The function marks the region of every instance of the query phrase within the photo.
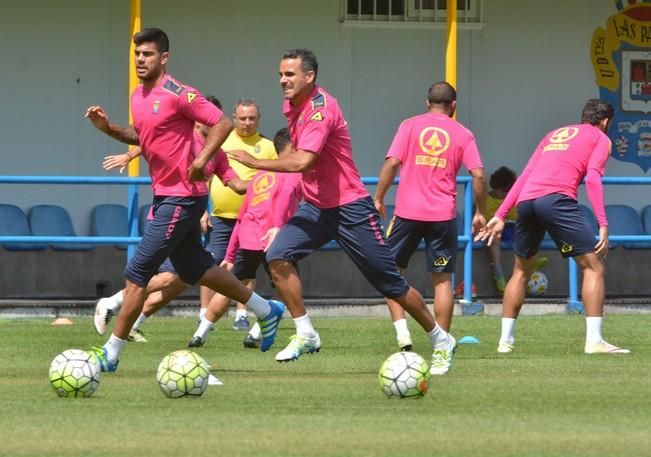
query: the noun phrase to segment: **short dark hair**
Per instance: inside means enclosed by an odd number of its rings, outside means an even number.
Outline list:
[[[493,173],[490,177],[489,184],[492,189],[504,189],[508,192],[515,182],[517,178],[516,173],[512,170],[507,167],[502,166]]]
[[[430,104],[441,105],[449,106],[452,102],[456,101],[457,96],[456,91],[452,85],[444,81],[440,81],[435,83],[429,88],[428,93],[428,101]]]
[[[206,98],[206,100],[210,102],[216,106],[221,110],[222,110],[222,105],[219,99],[213,95],[208,95],[204,98]]]
[[[604,119],[613,119],[615,112],[613,106],[609,103],[603,100],[595,98],[592,98],[587,101],[582,111],[581,119],[581,123],[588,123],[592,125],[596,125]]]
[[[144,43],[150,43],[152,42],[156,44],[158,50],[161,54],[165,52],[169,52],[169,40],[167,34],[160,29],[156,28],[146,28],[133,35],[133,41],[136,46],[140,45]]]
[[[287,145],[291,143],[291,140],[288,128],[280,128],[276,133],[273,138],[273,142],[275,150],[279,153],[285,149]]]
[[[318,62],[316,56],[313,51],[303,48],[297,48],[288,50],[282,55],[282,60],[289,59],[294,59],[301,58],[301,68],[303,72],[313,71],[316,79],[318,72]]]

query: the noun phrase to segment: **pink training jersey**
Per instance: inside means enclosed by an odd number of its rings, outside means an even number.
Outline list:
[[[229,242],[225,259],[232,264],[235,260],[237,249],[240,248],[248,250],[263,251],[266,247],[266,242],[261,240],[271,228],[283,226],[293,214],[302,197],[301,184],[301,175],[297,173],[282,173],[267,171],[259,171],[252,179],[249,186],[235,226]]]
[[[149,166],[154,196],[176,196],[181,197],[207,195],[207,189],[204,183],[189,181],[188,176],[188,168],[200,150],[194,139],[194,121],[210,126],[216,125],[223,113],[214,105],[208,101],[195,89],[179,83],[167,74],[158,86],[145,90],[141,84],[132,94],[131,102],[134,125],[139,137],[139,142]]]
[[[295,107],[286,99],[283,106],[283,112],[287,118],[291,140],[297,149],[316,153],[318,157],[310,169],[303,173],[303,191],[305,200],[322,209],[338,207],[369,195],[362,182],[352,156],[352,146],[347,122],[344,118],[337,101],[321,88],[317,86],[306,101],[302,105]]]
[[[510,208],[522,201],[530,200],[554,193],[559,193],[576,200],[578,188],[586,174],[596,173],[598,178],[604,175],[607,161],[611,150],[611,143],[607,135],[598,128],[589,124],[579,124],[562,127],[548,133],[538,145],[524,170],[496,213],[497,217],[503,218]],[[600,180],[595,185],[589,185],[587,191],[596,217],[600,225],[607,225]]]
[[[207,164],[204,171],[207,178],[214,174],[225,186],[230,181],[238,176],[236,172],[230,167],[227,156],[223,149],[219,148],[212,159]],[[196,144],[197,150],[201,150],[205,142],[204,138],[195,130],[194,137]],[[207,193],[207,187],[204,181],[204,184]]]
[[[428,112],[408,119],[401,123],[386,156],[398,159],[401,163],[400,180],[397,191],[395,213],[402,218],[429,222],[453,220],[456,216],[456,200],[457,190],[456,177],[462,164],[469,170],[483,167],[473,134],[459,123],[445,114]]]

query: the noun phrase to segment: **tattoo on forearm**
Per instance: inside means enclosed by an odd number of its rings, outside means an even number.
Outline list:
[[[132,145],[139,145],[139,139],[138,135],[133,126],[123,127],[112,124],[111,123],[108,134],[113,138],[121,142]]]

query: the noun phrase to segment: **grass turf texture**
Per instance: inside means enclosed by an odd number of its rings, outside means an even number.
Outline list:
[[[506,356],[495,353],[500,319],[492,317],[455,317],[454,335],[475,335],[482,343],[460,346],[450,375],[433,378],[428,396],[420,400],[388,400],[380,391],[376,374],[384,359],[397,349],[389,319],[315,318],[324,345],[321,353],[302,357],[297,363],[279,364],[273,360],[274,351],[282,348],[292,332],[290,321],[283,321],[276,346],[267,354],[241,347],[244,333],[230,330],[230,318],[221,321],[205,347],[197,349],[226,385],[210,388],[202,398],[169,400],[160,393],[155,377],[157,364],[168,352],[185,347],[197,321],[189,318],[153,318],[146,325],[148,344],[128,343],[117,374],[103,374],[96,396],[88,399],[58,398],[46,379],[49,363],[56,354],[68,348],[87,348],[105,341],[94,334],[91,320],[78,318],[72,327],[53,327],[45,320],[0,321],[0,431],[0,456],[164,456],[168,455],[351,456],[648,456],[651,448],[651,380],[651,316],[617,315],[607,317],[604,327],[606,338],[633,351],[631,355],[583,355],[584,319],[580,316],[523,317],[519,320],[517,352]],[[424,335],[411,321],[416,351],[429,360],[430,352]]]

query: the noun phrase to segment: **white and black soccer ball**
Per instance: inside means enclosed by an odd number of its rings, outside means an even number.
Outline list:
[[[55,392],[61,397],[89,397],[93,395],[99,386],[101,375],[101,370],[96,360],[94,355],[86,351],[78,349],[69,349],[57,355],[50,364],[49,373],[49,381]]]
[[[429,370],[429,365],[421,356],[414,352],[398,352],[388,357],[382,365],[379,372],[379,380],[381,389],[388,397],[403,398],[419,398],[425,395],[428,391],[431,376]]]
[[[187,396],[198,397],[202,395],[206,390],[208,386],[209,374],[209,366],[201,356],[194,352],[187,350],[179,350],[169,354],[163,358],[159,365],[157,372],[157,381],[162,392],[169,398],[178,398]]]
[[[543,272],[539,271],[534,271],[531,275],[527,283],[527,293],[529,296],[536,297],[542,296],[547,291],[548,285],[548,280],[546,276]]]

